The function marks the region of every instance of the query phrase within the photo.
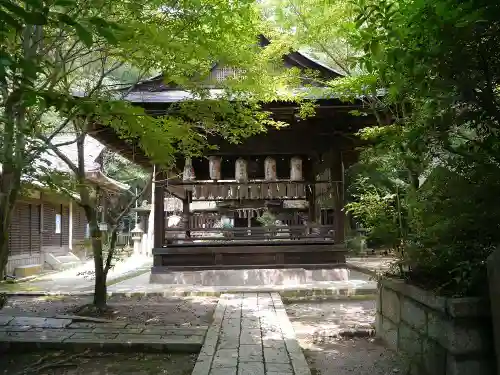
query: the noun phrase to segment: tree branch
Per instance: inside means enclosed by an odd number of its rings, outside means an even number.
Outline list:
[[[138,194],[131,199],[125,208],[121,212],[118,216],[112,219],[113,222],[111,232],[112,232],[110,244],[105,264],[104,271],[106,276],[111,266],[112,259],[114,255],[115,249],[116,239],[116,235],[118,228],[119,223],[122,219],[130,210],[134,206],[138,199],[144,195],[151,185],[157,174],[151,174],[146,185],[144,187],[139,194]]]
[[[61,160],[63,160],[76,176],[79,176],[79,169],[77,165],[66,156],[63,152],[50,142],[50,140],[46,137],[42,135],[38,135],[38,138],[41,140],[47,145],[48,149],[52,150]],[[83,172],[84,174],[84,169]]]

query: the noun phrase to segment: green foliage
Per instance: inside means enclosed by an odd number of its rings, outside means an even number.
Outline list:
[[[352,254],[356,256],[365,255],[364,251],[366,250],[367,246],[367,238],[366,236],[359,233],[355,233],[347,238],[346,242],[346,246]]]
[[[0,215],[3,235],[0,239],[0,274],[7,260],[8,226],[12,209],[20,189],[22,175],[45,174],[45,180],[67,194],[78,192],[94,238],[100,238],[96,219],[99,200],[99,190],[87,183],[83,162],[85,151],[81,141],[95,132],[96,125],[110,127],[125,141],[139,145],[152,162],[169,169],[178,154],[199,154],[208,147],[207,137],[216,133],[233,142],[265,130],[267,126],[283,126],[261,111],[258,103],[276,99],[279,92],[289,93],[288,84],[296,81],[296,72],[292,70],[284,73],[274,68],[276,61],[282,57],[280,46],[261,50],[256,43],[262,24],[258,9],[253,1],[241,0],[121,1],[81,0],[1,0],[0,5],[1,38],[0,63],[0,94],[1,112],[0,162],[3,167],[3,182],[0,193]],[[123,100],[127,95],[129,85],[160,71],[165,77],[165,84],[182,85],[191,91],[196,99],[210,99],[179,104],[162,113],[149,113]],[[218,98],[209,98],[206,86],[208,76],[215,63],[236,69],[239,75],[220,84],[221,94]],[[37,162],[46,150],[51,150],[67,164],[72,173],[71,177],[37,166]],[[69,160],[53,141],[62,132],[75,135],[74,143],[79,145],[79,163]],[[102,243],[94,240],[92,244],[96,266],[96,285],[100,282],[99,302],[105,298],[105,283],[97,271],[103,269]]]
[[[500,5],[493,1],[437,1],[357,0],[356,5],[356,28],[351,35],[351,43],[363,53],[358,62],[363,69],[377,76],[380,85],[386,88],[387,94],[384,101],[395,123],[391,128],[398,129],[396,138],[377,128],[365,132],[393,158],[392,165],[402,167],[411,173],[412,189],[406,188],[402,201],[407,208],[405,222],[406,240],[402,261],[408,268],[407,276],[412,282],[453,295],[475,295],[483,293],[486,280],[485,260],[487,256],[500,242],[496,235],[499,209],[495,203],[498,190],[499,154],[498,130],[500,123],[497,88],[500,70],[498,46]],[[430,174],[423,187],[416,182]]]
[[[264,12],[272,25],[283,40],[286,45],[297,50],[301,49],[345,74],[351,75],[354,69],[352,63],[355,52],[346,39],[353,22],[352,8],[349,2],[343,0],[326,2],[321,0],[265,0],[263,4]]]
[[[346,209],[367,231],[367,238],[372,245],[376,245],[387,246],[391,248],[396,248],[400,245],[401,239],[401,235],[398,223],[398,213],[396,201],[396,196],[391,194],[382,195],[373,185],[366,187],[359,196],[353,196],[354,200],[346,205]]]
[[[486,268],[486,257],[500,244],[500,233],[497,228],[500,217],[500,206],[497,198],[500,182],[497,165],[472,164],[457,158],[449,161],[448,166],[435,169],[418,194],[414,203],[415,213],[411,224],[413,228],[412,243],[406,253],[405,260],[412,268],[414,281],[427,286],[436,287],[442,293],[458,296],[483,294],[487,285]]]
[[[276,226],[276,216],[269,211],[265,211],[262,215],[257,218],[257,220],[262,226],[267,227],[272,227]]]

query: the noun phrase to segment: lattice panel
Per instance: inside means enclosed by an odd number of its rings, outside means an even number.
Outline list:
[[[245,199],[255,200],[264,199],[301,199],[306,197],[307,184],[303,183],[260,183],[262,184],[220,185],[212,185],[208,184],[204,185],[195,185],[193,191],[193,199],[198,200],[217,200],[232,199],[236,200]],[[323,190],[325,187],[321,187]]]

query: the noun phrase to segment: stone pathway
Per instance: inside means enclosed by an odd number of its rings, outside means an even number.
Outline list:
[[[310,371],[280,297],[278,293],[246,293],[242,294],[222,294],[216,309],[213,322],[207,333],[206,339],[200,353],[192,375],[311,375]]]
[[[75,321],[69,318],[17,317],[0,315],[0,350],[12,350],[40,348],[47,349],[66,349],[70,347],[74,349],[92,349],[108,351],[128,351],[179,352],[196,353],[200,351],[208,327],[194,327],[159,326],[131,324],[115,322],[99,323]]]
[[[57,272],[53,272],[36,278],[36,280],[19,282],[14,284],[0,283],[0,293],[5,292],[9,293],[14,292],[52,292],[63,293],[88,292],[93,292],[94,285],[94,281],[92,277],[85,277],[86,273],[93,271],[94,265],[92,259],[78,267]],[[128,278],[133,278],[145,273],[149,273],[152,263],[152,258],[139,256],[133,256],[133,257],[117,261],[115,267],[111,269],[108,275],[107,280],[108,285],[122,281]]]

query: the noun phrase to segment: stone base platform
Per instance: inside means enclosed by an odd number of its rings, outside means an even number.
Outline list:
[[[152,272],[150,275],[150,284],[177,285],[218,286],[245,286],[249,287],[254,286],[298,285],[319,283],[326,282],[345,282],[350,280],[350,272],[345,265],[335,267],[314,269],[300,268],[284,268],[280,269],[262,268],[255,269],[221,270],[183,271],[172,271],[161,273]]]
[[[171,352],[198,353],[202,346],[208,327],[185,327],[138,325],[114,322],[110,323],[75,322],[71,319],[67,319],[32,317],[15,317],[0,315],[0,351],[6,351],[47,349],[82,350],[92,350],[116,352],[128,351],[153,352]]]

